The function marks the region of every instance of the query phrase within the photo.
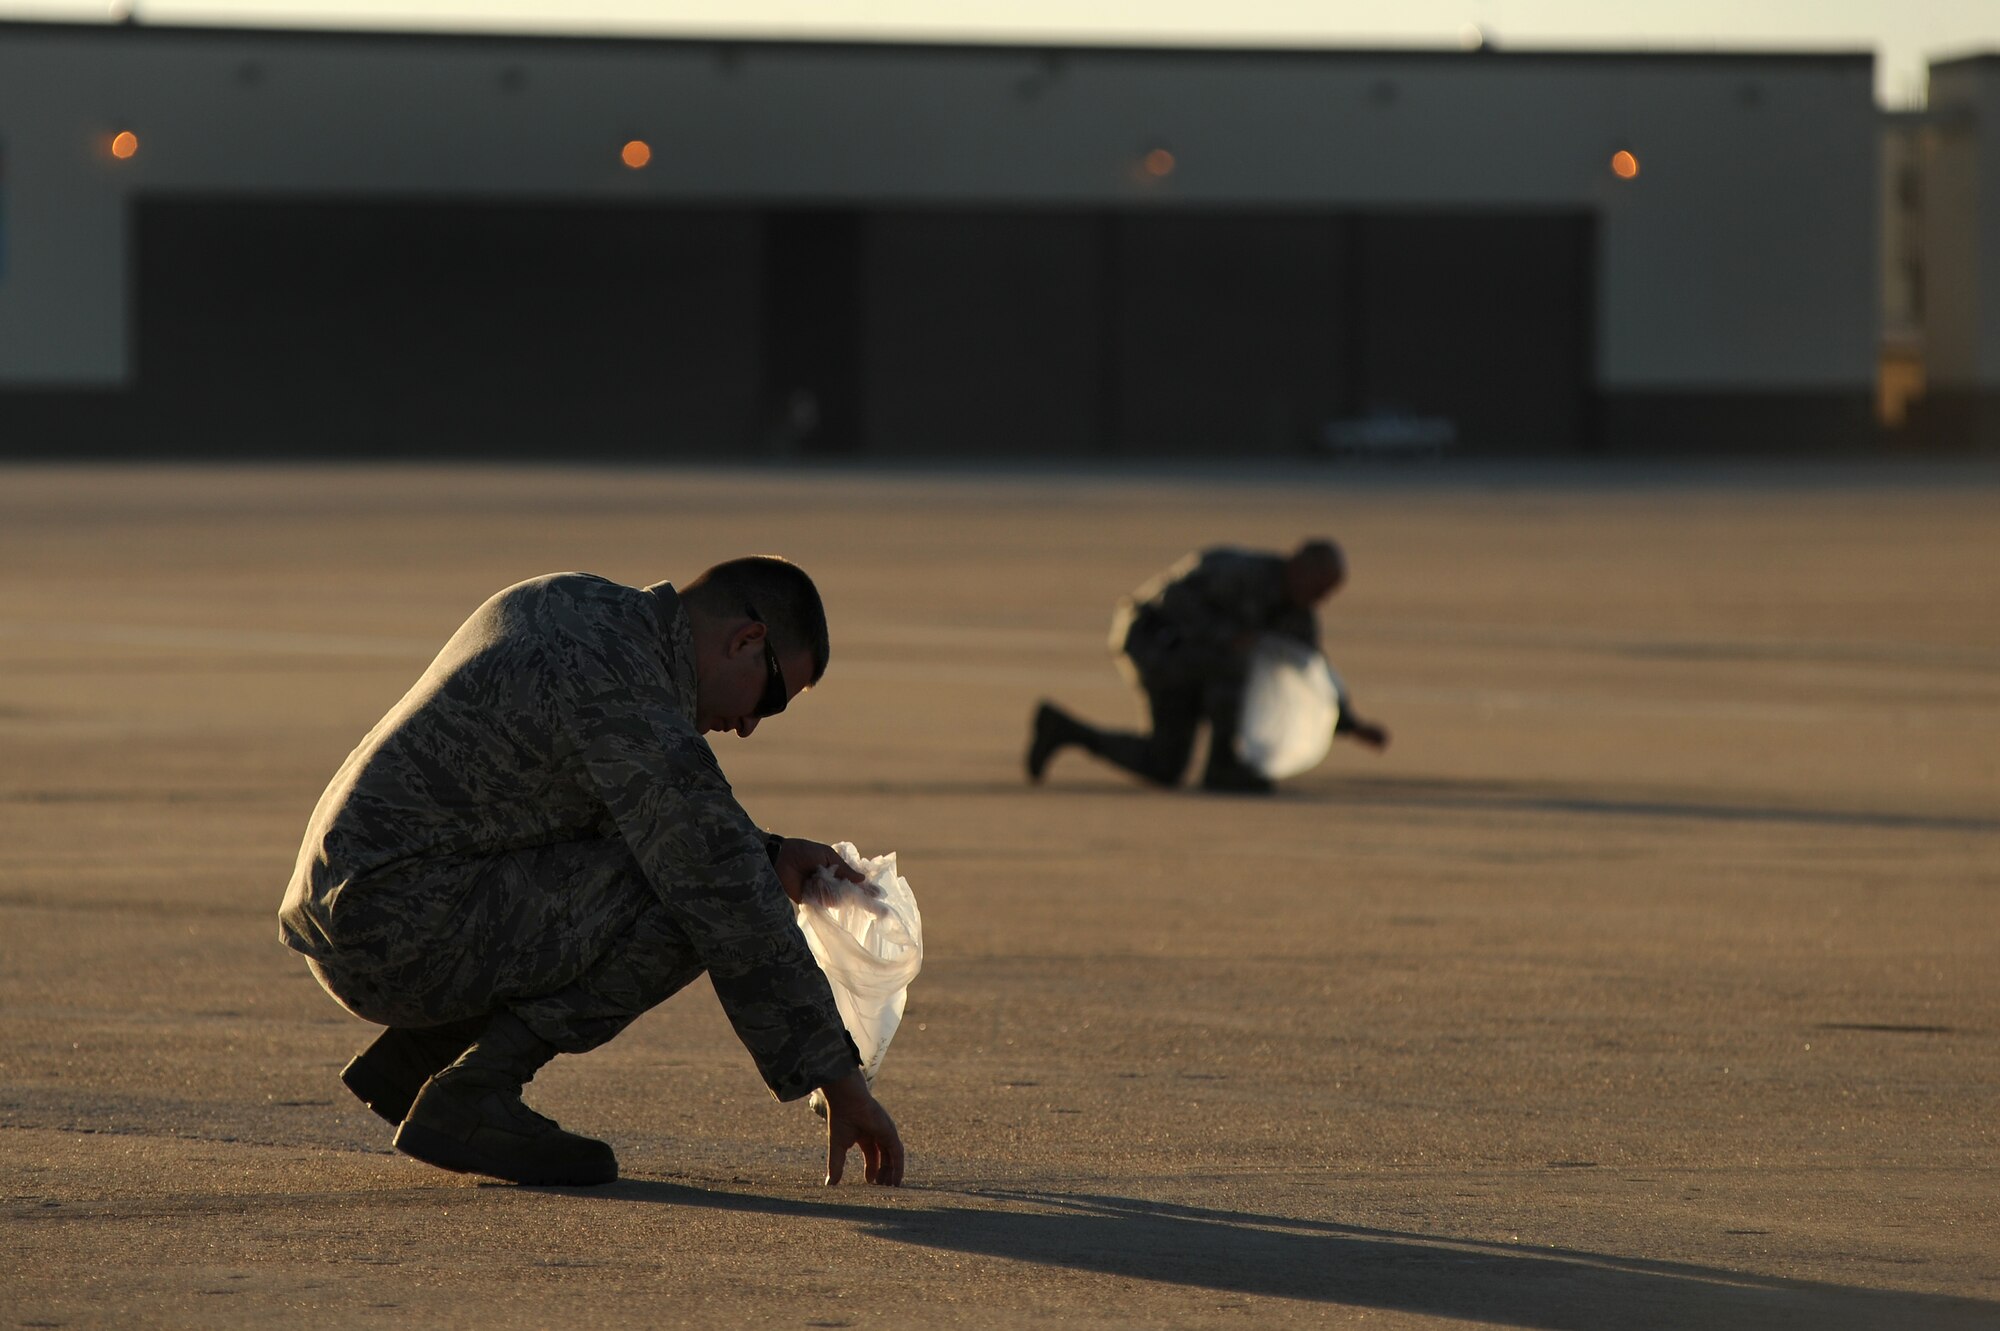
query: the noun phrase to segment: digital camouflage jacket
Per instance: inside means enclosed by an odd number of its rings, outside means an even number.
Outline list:
[[[676,591],[665,582],[640,590],[588,574],[564,573],[524,581],[493,596],[458,630],[418,682],[349,755],[316,808],[280,916],[282,942],[307,956],[329,961],[338,949],[343,895],[379,915],[399,883],[457,873],[515,850],[595,839],[620,839],[716,981],[724,1009],[773,1093],[788,1100],[855,1070],[853,1047],[772,866],[772,842],[739,806],[708,743],[695,727],[695,658],[690,623]],[[392,933],[395,947],[436,947],[450,920],[414,919]],[[756,983],[723,983],[724,973]]]
[[[1286,594],[1284,556],[1219,546],[1186,557],[1123,600],[1113,623],[1112,648],[1129,656],[1142,672],[1170,670],[1177,674],[1210,675],[1241,669],[1241,653],[1231,647],[1244,633],[1265,632],[1287,636],[1318,649],[1319,629],[1313,612],[1290,603]]]

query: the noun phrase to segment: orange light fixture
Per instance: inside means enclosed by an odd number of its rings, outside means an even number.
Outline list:
[[[1174,154],[1163,148],[1156,148],[1146,153],[1142,161],[1142,168],[1146,174],[1155,178],[1163,178],[1169,175],[1176,169],[1177,163]]]
[[[649,144],[642,140],[635,139],[626,143],[621,150],[621,159],[627,167],[636,170],[644,167],[651,161],[652,151]]]
[[[1637,177],[1641,171],[1637,157],[1631,151],[1620,149],[1612,155],[1610,163],[1612,172],[1621,179],[1629,180]]]
[[[125,160],[132,158],[138,150],[139,142],[136,134],[128,130],[119,132],[110,140],[110,152],[116,159]]]

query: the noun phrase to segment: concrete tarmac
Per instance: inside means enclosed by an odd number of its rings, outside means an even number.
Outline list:
[[[2000,1328],[2000,475],[1900,469],[947,473],[541,469],[85,467],[0,471],[0,1326],[1097,1326]],[[745,806],[766,827],[898,853],[925,913],[927,960],[878,1086],[911,1151],[906,1188],[820,1187],[825,1148],[805,1105],[773,1102],[701,982],[592,1055],[559,1059],[530,1086],[529,1103],[617,1147],[625,1178],[592,1191],[491,1185],[405,1160],[334,1074],[373,1032],[331,1003],[276,937],[275,913],[309,810],[340,760],[480,600],[513,580],[568,568],[642,584],[750,551],[790,554],[819,579],[834,627],[827,679],[750,740],[715,744]],[[1362,710],[1394,732],[1384,756],[1347,745],[1269,800],[1147,790],[1071,752],[1037,789],[1020,772],[1030,708],[1045,695],[1106,723],[1139,719],[1103,644],[1112,601],[1190,549],[1216,541],[1278,547],[1323,532],[1347,545],[1352,580],[1324,611],[1328,650]]]

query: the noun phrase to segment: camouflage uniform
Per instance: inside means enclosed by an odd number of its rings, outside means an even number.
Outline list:
[[[1114,620],[1112,648],[1131,661],[1141,678],[1200,677],[1243,672],[1243,660],[1235,641],[1245,633],[1277,633],[1318,649],[1318,625],[1311,610],[1294,605],[1287,596],[1285,556],[1220,547],[1187,556],[1123,601]]]
[[[693,719],[696,691],[692,627],[669,583],[638,589],[571,572],[529,580],[494,595],[454,635],[420,680],[348,757],[315,809],[280,916],[280,940],[303,955],[325,989],[360,1018],[392,1026],[430,1026],[507,1009],[556,1049],[579,1053],[601,1044],[706,970],[730,1021],[774,1094],[788,1101],[855,1071],[860,1061],[772,866],[778,839],[760,832],[741,808]]]
[[[1318,625],[1312,611],[1288,600],[1284,556],[1227,548],[1216,548],[1185,558],[1122,602],[1113,621],[1111,647],[1147,699],[1154,727],[1148,735],[1086,728],[1079,741],[1099,756],[1146,779],[1168,786],[1178,782],[1186,769],[1201,721],[1208,720],[1211,730],[1206,783],[1215,784],[1250,780],[1235,757],[1234,742],[1246,681],[1247,658],[1238,643],[1245,633],[1276,633],[1318,648]]]

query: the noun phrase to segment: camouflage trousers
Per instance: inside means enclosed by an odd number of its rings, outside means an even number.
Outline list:
[[[596,1047],[702,974],[706,966],[620,839],[605,839],[537,847],[480,860],[457,860],[347,884],[336,912],[340,942],[334,953],[307,962],[327,992],[363,1020],[399,1027],[429,1027],[507,1009],[558,1050],[576,1054]]]
[[[1245,771],[1233,750],[1247,681],[1240,661],[1210,662],[1167,656],[1141,662],[1129,659],[1129,672],[1146,698],[1152,724],[1150,732],[1125,732],[1086,727],[1079,740],[1088,751],[1143,779],[1165,787],[1178,784],[1188,768],[1202,723],[1207,722],[1210,732],[1204,783],[1231,780]]]

